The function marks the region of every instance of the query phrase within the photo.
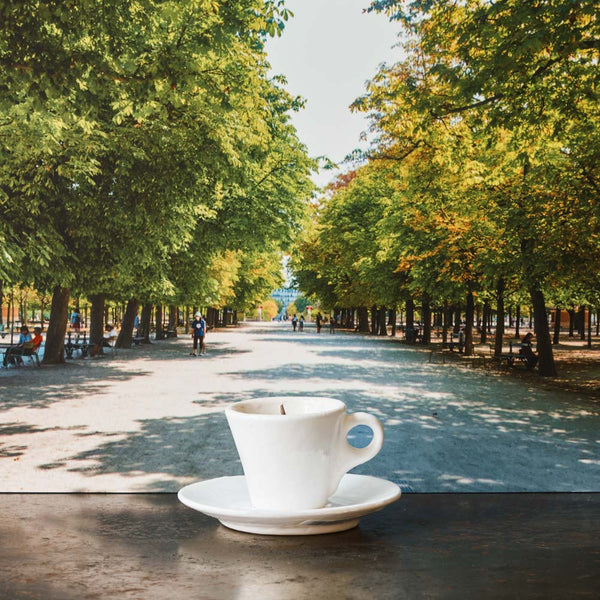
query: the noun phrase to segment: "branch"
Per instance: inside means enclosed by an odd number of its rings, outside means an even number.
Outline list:
[[[401,162],[409,156],[415,151],[419,148],[425,144],[421,141],[414,143],[414,145],[399,156],[394,156],[386,154],[381,153],[376,155],[371,155],[367,154],[367,158],[370,158],[376,160],[387,160]]]
[[[446,109],[445,115],[452,114],[460,113],[492,103],[497,101],[503,98],[503,94],[499,93],[492,96],[477,102],[467,105],[451,108]],[[437,114],[432,109],[431,114],[434,118],[442,118],[442,114]]]

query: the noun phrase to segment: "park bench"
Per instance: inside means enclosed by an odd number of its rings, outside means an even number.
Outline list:
[[[410,328],[412,327],[407,327],[404,332],[405,334],[405,339],[406,343],[411,344],[415,344],[419,343],[422,339],[422,335],[420,330],[418,327]]]
[[[34,349],[32,340],[31,342],[25,342],[22,346],[18,347],[13,346],[4,348],[5,353],[6,352],[10,351],[10,364],[17,366],[23,366],[24,364],[23,358],[27,358],[34,366],[40,367],[41,365],[38,354],[38,349]]]
[[[509,353],[502,353],[500,357],[500,361],[504,363],[505,362],[507,367],[514,367],[515,365],[520,363],[526,367],[528,366],[528,358],[520,352],[524,345],[520,343],[513,343],[511,340],[509,343]]]
[[[442,342],[442,349],[447,349],[453,352],[455,347],[458,349],[459,345],[459,335],[455,333],[453,333],[450,337],[450,339],[444,342]]]
[[[494,345],[486,343],[484,344],[479,344],[478,346],[474,346],[474,350],[473,355],[475,362],[482,361],[483,368],[494,359]],[[475,363],[472,365],[475,366]]]
[[[79,350],[83,359],[89,354],[89,342],[86,334],[84,331],[83,336],[76,334],[74,338],[71,332],[68,332],[68,336],[64,346],[65,358],[69,359],[73,358],[75,351]]]
[[[165,332],[165,336],[168,340],[168,338],[174,338],[178,337],[178,335],[177,330],[168,330]]]

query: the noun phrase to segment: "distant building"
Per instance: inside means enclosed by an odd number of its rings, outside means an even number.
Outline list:
[[[279,288],[271,293],[271,298],[282,303],[285,309],[290,303],[294,302],[297,297],[300,296],[300,291],[295,288]]]

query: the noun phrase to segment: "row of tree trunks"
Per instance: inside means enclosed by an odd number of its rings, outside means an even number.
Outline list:
[[[70,288],[58,286],[53,290],[50,321],[46,336],[43,364],[61,364],[65,362],[64,349],[64,342],[67,328],[70,297]],[[89,299],[91,304],[90,311],[89,341],[92,346],[96,346],[98,354],[102,354],[102,342],[105,324],[108,320],[108,312],[106,304],[106,298],[104,294],[93,294]],[[116,348],[128,348],[132,346],[135,324],[135,319],[138,314],[140,303],[138,299],[131,299],[127,302],[120,325],[120,331],[116,341]],[[156,333],[156,339],[164,339],[165,333],[163,326],[163,306],[145,303],[142,309],[138,332],[142,335],[144,343],[150,343],[150,336],[153,308],[155,313]],[[207,308],[205,312],[207,324],[213,328],[219,326],[219,310],[212,308]],[[172,332],[177,330],[178,320],[178,306],[169,306],[169,328]],[[237,324],[237,311],[231,311],[231,320]],[[189,312],[189,306],[186,310],[186,329],[189,330],[188,318]]]
[[[334,313],[337,323],[339,327],[347,329],[354,330],[355,326],[355,318],[354,320],[355,308],[345,308],[343,309],[336,309]]]
[[[205,320],[209,328],[215,328],[219,326],[219,310],[211,307],[210,307],[205,310]]]
[[[58,364],[64,362],[64,340],[66,332],[70,292],[69,288],[58,286],[53,290],[50,325],[48,329],[44,357],[44,364]],[[533,288],[530,293],[533,310],[539,360],[539,371],[541,375],[552,376],[556,374],[544,297],[540,290]],[[369,326],[369,310],[365,307],[359,307],[356,311],[358,319],[358,330],[365,333],[371,332],[376,335],[387,335],[386,307],[371,308],[371,326]],[[101,347],[102,336],[107,315],[105,297],[101,293],[90,297],[91,302],[90,325],[90,342]],[[131,299],[127,303],[116,344],[120,348],[131,347],[135,318],[138,313],[140,302],[136,299]],[[474,302],[473,293],[468,293],[466,301],[465,349],[467,354],[472,353],[473,345]],[[431,343],[431,331],[432,315],[429,299],[425,296],[422,300],[421,317],[423,324],[422,343],[427,344]],[[145,304],[142,311],[141,326],[144,333],[144,342],[149,340],[152,305]],[[504,330],[504,319],[497,319],[494,353],[498,357],[502,353]],[[156,326],[156,339],[163,339],[165,335],[163,328],[163,305],[157,305],[155,310]],[[504,280],[500,278],[497,285],[497,314],[504,315]],[[414,317],[415,307],[413,299],[409,297],[406,301],[406,328],[414,327]],[[219,310],[210,307],[205,310],[207,325],[213,328],[219,326]],[[170,306],[169,311],[169,327],[176,331],[178,316],[178,307]],[[451,321],[450,310],[446,308],[443,312],[443,334],[445,339]],[[353,321],[354,310],[347,309],[345,314],[346,326]],[[591,309],[588,313],[588,344],[591,344]],[[561,310],[556,309],[556,321],[559,331]],[[455,311],[459,318],[454,321],[460,326],[460,311]],[[228,312],[225,309],[223,321],[226,325]],[[557,333],[557,325],[555,324],[554,336],[556,341]],[[484,320],[482,332],[486,329]],[[393,320],[395,324],[395,310]]]

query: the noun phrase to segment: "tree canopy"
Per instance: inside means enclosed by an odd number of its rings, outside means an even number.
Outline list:
[[[435,0],[395,1],[373,1],[370,10],[383,11],[399,23],[406,59],[394,65],[383,65],[353,107],[369,115],[376,142],[350,177],[332,186],[312,233],[302,245],[300,281],[311,293],[320,293],[330,306],[393,305],[415,297],[442,307],[478,300],[502,305],[504,293],[534,308],[541,374],[555,374],[545,304],[598,306],[600,150],[598,101],[600,28],[594,3],[545,0],[524,3],[510,0],[500,2]]]
[[[80,294],[105,294],[122,299],[137,298],[144,301],[246,306],[280,270],[279,258],[300,226],[312,188],[310,173],[314,166],[289,120],[289,112],[301,108],[302,101],[287,94],[281,77],[270,77],[264,47],[265,36],[280,33],[289,14],[282,1],[236,0],[109,0],[100,4],[86,0],[32,0],[0,4],[0,253],[0,281],[30,283],[41,289],[66,288]]]

